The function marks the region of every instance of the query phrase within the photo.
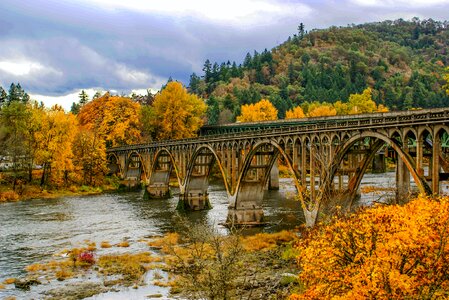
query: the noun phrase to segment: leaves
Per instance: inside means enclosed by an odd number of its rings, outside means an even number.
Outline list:
[[[278,112],[271,102],[263,98],[262,100],[254,104],[243,105],[241,108],[241,115],[237,117],[237,121],[242,122],[250,122],[261,121],[276,120]]]
[[[193,94],[188,93],[181,83],[172,81],[168,83],[164,89],[156,95],[152,107],[145,110],[144,118],[150,122],[150,126],[147,133],[151,135],[154,139],[160,140],[167,139],[178,139],[195,137],[197,132],[204,122],[203,118],[206,111],[206,106],[203,100]]]
[[[448,296],[449,280],[449,197],[437,201],[425,198],[419,198],[404,206],[379,206],[362,210],[344,219],[335,219],[330,225],[323,225],[309,231],[297,247],[299,252],[298,261],[302,270],[300,277],[305,286],[304,293],[295,295],[292,299],[363,299],[372,298],[395,299],[413,298],[418,299],[432,299]]]

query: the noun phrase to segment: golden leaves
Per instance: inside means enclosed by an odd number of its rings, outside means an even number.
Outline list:
[[[363,210],[344,219],[335,219],[331,224],[312,229],[298,245],[299,254],[298,261],[302,269],[300,277],[306,287],[304,293],[294,295],[291,299],[321,299],[326,298],[347,299],[384,298],[392,299],[415,298],[434,298],[448,294],[449,274],[449,198],[444,198],[437,201],[421,198],[415,200],[404,206],[379,206]]]
[[[284,119],[293,119],[304,118],[305,116],[305,115],[302,108],[300,106],[296,106],[296,107],[290,110],[286,111],[286,118]]]
[[[163,90],[155,96],[152,108],[146,113],[151,116],[148,118],[151,125],[149,129],[154,137],[159,140],[166,139],[178,139],[195,137],[196,133],[203,124],[203,117],[206,111],[206,105],[203,100],[193,94],[188,93],[181,83],[177,82],[169,82]]]
[[[241,108],[241,115],[237,117],[237,122],[249,122],[262,121],[277,120],[277,110],[270,101],[266,100],[267,99],[262,99],[262,100],[254,104],[243,105]]]

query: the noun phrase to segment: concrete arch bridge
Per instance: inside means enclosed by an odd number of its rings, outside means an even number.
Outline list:
[[[449,179],[449,160],[447,154],[449,150],[449,108],[438,109],[301,119],[251,123],[242,123],[203,127],[199,137],[195,138],[125,146],[108,149],[109,172],[117,174],[127,185],[145,183],[150,196],[156,198],[168,197],[170,176],[176,176],[180,188],[179,207],[192,210],[201,210],[209,207],[208,193],[209,177],[212,172],[220,173],[229,199],[228,221],[237,224],[257,224],[263,221],[262,201],[265,188],[275,188],[278,183],[278,162],[285,164],[291,172],[308,225],[314,225],[320,212],[336,202],[345,207],[350,207],[357,195],[363,175],[374,165],[375,169],[383,169],[386,155],[396,160],[396,199],[406,199],[410,192],[410,181],[414,181],[421,194],[440,194],[440,182]]]

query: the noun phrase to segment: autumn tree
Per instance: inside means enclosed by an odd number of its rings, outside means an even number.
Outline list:
[[[45,118],[42,121],[42,126],[38,136],[38,149],[36,155],[36,162],[43,166],[43,170],[41,180],[41,185],[46,185],[50,183],[60,185],[61,183],[68,184],[68,175],[73,169],[73,160],[72,144],[77,131],[77,123],[74,115],[65,113],[62,107],[56,105],[47,111]]]
[[[186,88],[183,87],[181,83],[173,81],[168,83],[162,91],[156,95],[152,107],[145,112],[151,123],[147,128],[147,132],[152,138],[157,140],[172,139],[177,139],[195,137],[196,133],[203,124],[203,120],[206,110],[206,105],[202,99],[195,95],[187,92]]]
[[[292,109],[287,111],[286,114],[286,118],[284,119],[293,119],[304,118],[305,116],[305,115],[302,108],[300,106],[296,106],[296,107]]]
[[[372,100],[372,92],[371,88],[367,88],[360,94],[351,94],[349,98],[348,104],[349,108],[350,109],[349,114],[356,114],[371,113],[376,111],[377,107],[376,103]]]
[[[95,132],[83,128],[78,131],[76,136],[72,145],[72,150],[74,155],[73,162],[76,171],[80,171],[79,175],[81,175],[83,184],[97,185],[103,182],[103,178],[107,171],[106,160],[106,149],[105,144]]]
[[[140,109],[140,105],[129,98],[117,96],[111,96],[108,92],[104,95],[89,102],[82,107],[77,117],[81,126],[96,133],[105,142],[107,147],[138,143],[141,139]]]
[[[322,105],[316,106],[311,109],[309,109],[308,116],[311,117],[333,116],[335,116],[337,113],[336,109],[330,104],[323,103]]]
[[[237,117],[237,121],[242,122],[249,122],[262,121],[277,120],[278,112],[271,102],[265,99],[263,99],[258,102],[254,104],[249,104],[241,106],[241,115]]]

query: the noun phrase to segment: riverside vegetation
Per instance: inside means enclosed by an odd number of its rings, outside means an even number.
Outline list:
[[[27,266],[28,276],[24,279],[9,279],[2,283],[5,288],[15,283],[18,288],[28,288],[32,285],[57,280],[70,282],[70,278],[82,278],[83,285],[79,285],[76,293],[80,298],[102,292],[116,290],[123,286],[137,287],[148,284],[170,287],[171,297],[195,299],[363,299],[373,297],[379,299],[441,299],[449,296],[449,197],[429,198],[421,196],[404,205],[393,205],[377,204],[372,207],[363,207],[352,213],[337,215],[313,228],[300,227],[297,231],[258,234],[251,236],[243,236],[236,230],[227,235],[220,235],[208,226],[184,222],[178,233],[170,233],[162,237],[140,239],[138,243],[147,244],[147,251],[124,253],[117,248],[128,244],[107,245],[115,250],[111,253],[99,254],[95,244],[87,241],[84,246],[59,253],[59,259]],[[68,295],[57,289],[47,292],[55,299],[65,299]],[[153,277],[149,280],[144,279],[148,270],[153,270]],[[66,292],[74,293],[73,287]],[[90,283],[90,278],[98,278]]]

